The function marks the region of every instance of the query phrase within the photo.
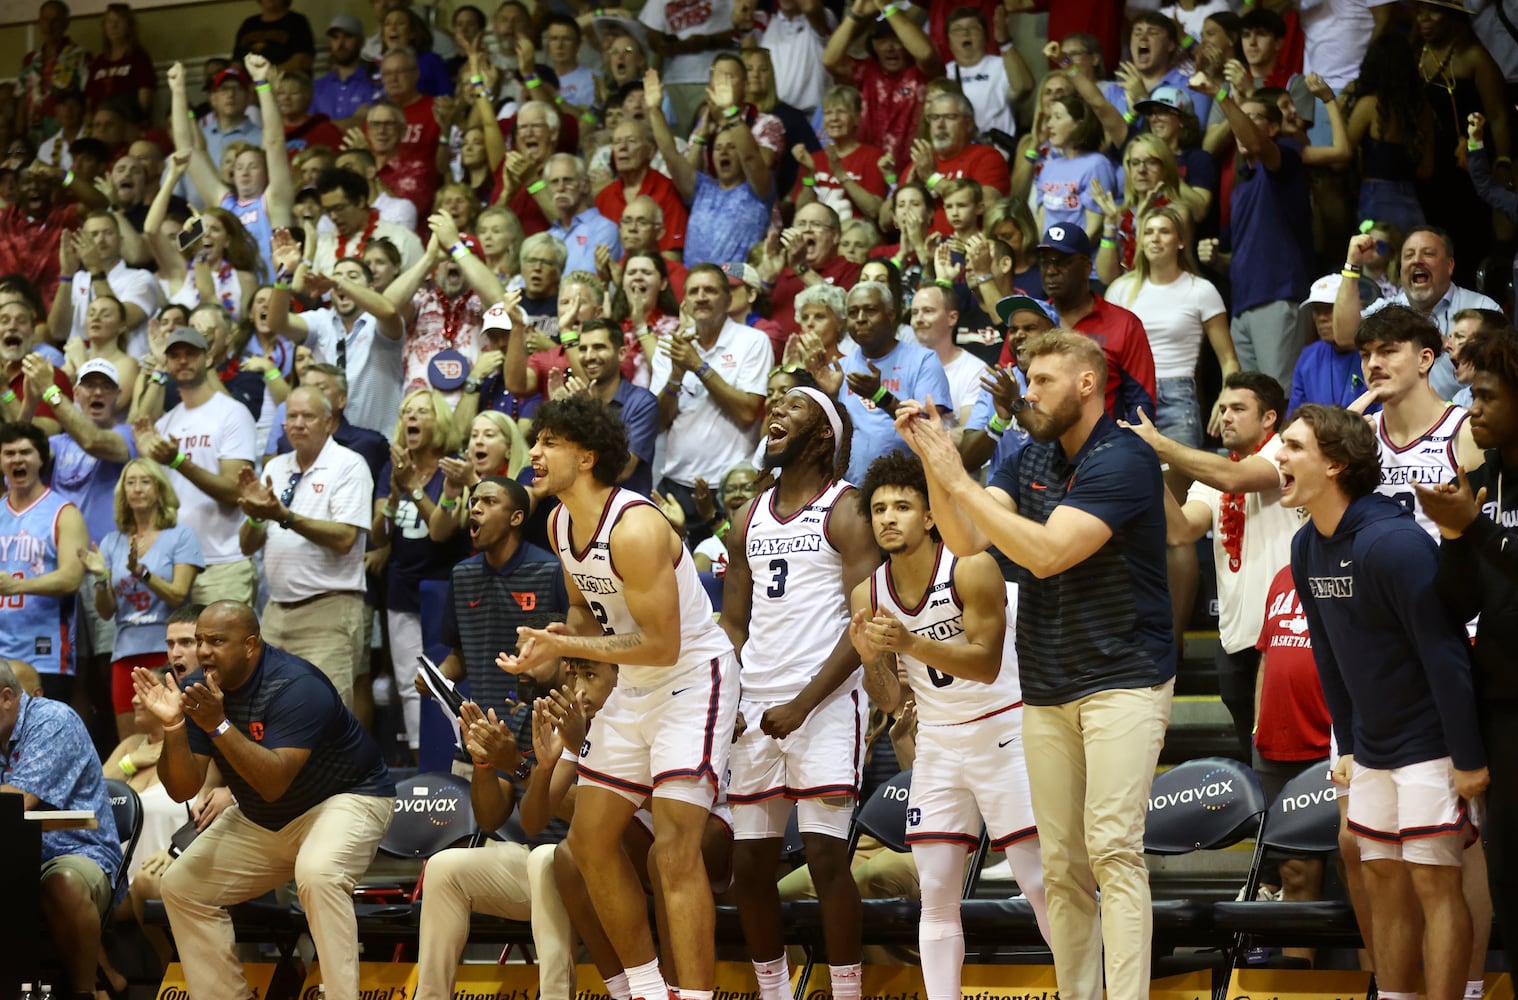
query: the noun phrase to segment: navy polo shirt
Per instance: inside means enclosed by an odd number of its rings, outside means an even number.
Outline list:
[[[659,428],[658,401],[651,392],[623,378],[611,401],[612,408],[618,411],[623,421],[630,452],[638,457],[640,463],[629,478],[619,485],[644,496],[649,496],[653,488],[652,465]]]
[[[1308,178],[1301,157],[1300,143],[1279,139],[1280,165],[1272,172],[1259,163],[1245,163],[1242,156],[1237,162],[1231,197],[1231,212],[1227,244],[1233,253],[1229,274],[1232,292],[1232,315],[1236,317],[1258,306],[1282,300],[1298,303],[1306,297],[1312,278],[1308,271],[1308,262],[1313,260],[1312,227]]]
[[[1025,703],[1042,707],[1068,703],[1106,690],[1156,686],[1174,677],[1176,669],[1172,614],[1167,579],[1163,482],[1157,455],[1141,438],[1103,415],[1076,456],[1067,459],[1058,441],[1033,441],[1001,465],[989,483],[1015,498],[1020,514],[1043,524],[1059,506],[1069,505],[1101,519],[1113,534],[1095,554],[1063,572],[1043,580],[1018,566],[1017,652]]]
[[[331,681],[314,665],[287,651],[265,644],[258,664],[240,688],[225,691],[224,714],[243,735],[266,749],[291,748],[311,750],[310,756],[280,798],[270,803],[227,761],[209,735],[186,715],[186,733],[192,753],[213,757],[245,816],[265,829],[278,830],[332,796],[343,793],[393,798],[396,788],[377,744],[343,703]],[[182,687],[205,682],[204,671],[197,670],[183,680]]]

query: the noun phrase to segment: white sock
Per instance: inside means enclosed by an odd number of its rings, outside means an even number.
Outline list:
[[[713,1000],[714,994],[714,990],[694,990],[681,989],[677,990],[680,1000]]]
[[[1418,993],[1414,992],[1391,992],[1378,989],[1378,997],[1384,1000],[1417,1000]]]
[[[862,987],[862,965],[857,963],[849,966],[829,965],[833,1000],[860,1000]]]
[[[661,973],[657,959],[643,965],[624,969],[630,996],[639,1000],[668,1000],[668,987]]]
[[[1480,979],[1468,981],[1465,988],[1464,995],[1464,1000],[1482,1000],[1484,993],[1484,981]]]
[[[625,972],[620,972],[605,980],[608,993],[612,1000],[631,1000],[631,995],[628,978]]]
[[[787,959],[783,951],[780,957],[772,961],[752,962],[760,992],[760,1000],[787,1000],[791,993],[790,984],[790,974]]]

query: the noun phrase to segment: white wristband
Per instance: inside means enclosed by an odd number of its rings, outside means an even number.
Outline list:
[[[232,729],[232,724],[229,719],[224,719],[222,723],[215,728],[210,735],[213,739],[221,736]]]

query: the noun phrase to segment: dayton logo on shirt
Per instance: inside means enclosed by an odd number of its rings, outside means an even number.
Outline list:
[[[1309,577],[1309,583],[1313,597],[1317,599],[1352,599],[1354,595],[1354,576],[1336,576],[1334,577]]]

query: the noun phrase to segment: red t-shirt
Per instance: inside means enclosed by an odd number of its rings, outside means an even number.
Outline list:
[[[983,203],[985,207],[1010,192],[1010,173],[1006,159],[994,147],[972,143],[959,154],[947,159],[935,159],[936,170],[944,180],[962,178],[975,179],[984,188]],[[931,230],[945,236],[952,235],[941,199],[937,199]],[[907,174],[915,174],[915,169],[908,168]],[[914,178],[925,182],[926,178]]]
[[[316,145],[323,145],[335,151],[342,150],[344,138],[343,133],[325,114],[313,114],[304,122],[299,125],[293,126],[286,124],[285,131],[287,154],[292,157],[306,148]]]
[[[794,299],[808,286],[788,265],[777,276],[770,295],[770,318],[778,328],[780,334],[776,356],[778,361],[783,352],[785,339],[796,330]],[[862,266],[851,262],[840,255],[836,255],[815,271],[828,283],[847,290],[857,282]]]
[[[1289,564],[1280,570],[1270,586],[1264,622],[1256,648],[1265,655],[1262,663],[1263,677],[1255,742],[1259,755],[1273,761],[1310,761],[1327,757],[1330,747],[1331,718],[1325,702],[1305,616],[1294,586],[1291,568]]]
[[[13,205],[0,210],[0,274],[19,273],[31,281],[46,302],[51,303],[56,293],[59,274],[59,242],[64,231],[79,228],[81,217],[76,204],[56,204],[43,219],[31,220],[21,206]]]
[[[53,384],[58,387],[66,398],[73,400],[73,384],[61,368],[54,368]],[[9,389],[15,392],[19,400],[24,395],[24,375],[18,370],[18,374],[9,380]],[[50,405],[44,401],[39,401],[35,412],[35,416],[56,420],[56,414]]]
[[[1108,369],[1105,403],[1108,415],[1116,419],[1133,420],[1135,407],[1147,402],[1147,412],[1153,417],[1157,397],[1155,369],[1147,335],[1142,323],[1135,314],[1094,295],[1092,311],[1073,325],[1073,329],[1086,334],[1102,346]],[[998,364],[1005,368],[1013,363],[1010,345],[1004,342]]]
[[[417,209],[420,230],[425,231],[425,220],[432,212],[434,196],[440,182],[436,159],[442,133],[434,115],[434,97],[421,95],[403,108],[407,124],[396,154],[390,162],[406,161],[407,167],[403,170],[406,193],[385,181],[387,187],[397,196],[411,200]]]
[[[952,65],[954,61],[948,38],[948,16],[963,7],[977,8],[986,34],[986,53],[997,54],[1001,51],[994,37],[993,29],[995,13],[1002,5],[1000,0],[954,0],[954,2],[928,4],[929,14],[928,34],[938,57],[947,66]]]
[[[928,79],[914,62],[895,74],[887,74],[873,58],[853,61],[851,81],[862,94],[863,110],[858,135],[861,142],[879,147],[891,153],[899,173],[910,164],[910,145],[916,135]]]
[[[878,146],[862,143],[852,152],[840,160],[846,179],[855,181],[872,194],[883,197],[889,189],[878,163],[884,152]],[[814,191],[820,200],[836,209],[845,201],[853,207],[853,218],[870,218],[873,222],[873,214],[865,212],[849,198],[841,180],[833,174],[825,150],[811,152],[815,180]],[[799,175],[793,197],[799,193],[801,186]]]
[[[639,186],[638,195],[651,197],[659,206],[663,214],[664,233],[660,241],[660,250],[666,252],[683,249],[688,218],[688,213],[671,179],[662,173],[649,168]],[[618,225],[627,203],[624,184],[615,176],[595,197],[595,208],[607,219]]]
[[[138,91],[144,89],[153,90],[156,86],[156,74],[151,57],[139,45],[124,58],[114,60],[103,54],[96,57],[90,64],[89,79],[85,87],[86,105],[92,108],[98,107],[104,101],[119,94],[129,94],[136,97]]]
[[[403,149],[390,159],[377,173],[378,178],[388,191],[395,196],[411,201],[416,208],[418,220],[418,232],[425,236],[427,232],[426,220],[430,215],[439,181],[439,177],[434,160],[415,158]]]

